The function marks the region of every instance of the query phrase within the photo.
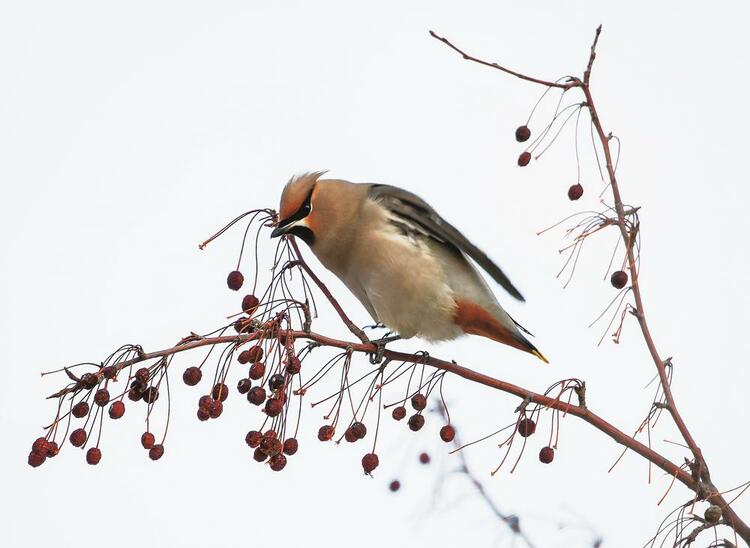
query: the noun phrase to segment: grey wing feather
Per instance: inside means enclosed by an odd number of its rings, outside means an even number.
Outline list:
[[[380,203],[408,225],[413,226],[421,233],[452,247],[469,256],[499,284],[514,297],[519,300],[526,301],[500,268],[481,250],[473,244],[457,229],[445,220],[430,206],[423,200],[414,194],[402,189],[388,185],[380,184],[372,184],[369,190],[369,197]]]

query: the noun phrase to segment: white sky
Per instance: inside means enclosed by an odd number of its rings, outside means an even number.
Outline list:
[[[566,376],[586,379],[590,407],[623,429],[632,430],[649,409],[653,369],[631,318],[622,344],[595,346],[603,328],[585,328],[614,294],[601,278],[616,234],[604,235],[586,249],[572,287],[561,289],[560,232],[538,238],[534,232],[581,208],[597,208],[599,181],[585,152],[583,200],[572,205],[564,194],[575,178],[572,135],[568,132],[543,160],[519,170],[513,129],[525,119],[540,89],[467,62],[427,36],[428,28],[444,34],[471,52],[548,79],[583,71],[595,25],[605,24],[592,83],[604,124],[624,141],[619,173],[627,202],[643,206],[643,290],[649,319],[661,354],[675,357],[675,396],[722,489],[748,481],[748,268],[747,234],[748,58],[747,8],[739,2],[534,2],[376,2],[210,2],[6,2],[0,9],[0,227],[4,236],[0,287],[4,382],[0,406],[2,504],[0,542],[4,546],[197,546],[216,545],[405,546],[511,546],[511,539],[459,476],[448,475],[440,498],[431,501],[436,479],[455,462],[437,440],[436,419],[417,436],[386,421],[375,481],[360,474],[361,447],[325,447],[314,440],[321,413],[309,409],[300,452],[281,475],[254,464],[242,438],[258,417],[233,393],[220,420],[197,424],[194,414],[198,391],[177,385],[166,455],[158,464],[148,461],[137,441],[143,426],[134,408],[105,432],[102,463],[92,468],[72,449],[37,470],[26,466],[28,446],[54,412],[44,398],[62,379],[40,379],[38,372],[85,360],[98,360],[126,341],[154,349],[171,345],[190,330],[206,331],[238,305],[223,283],[235,257],[238,232],[201,254],[196,244],[238,213],[254,207],[276,206],[281,186],[295,172],[328,168],[335,177],[402,185],[426,198],[503,266],[529,300],[521,306],[497,290],[511,313],[537,335],[536,344],[554,363],[545,368],[527,356],[477,338],[429,349],[432,353],[539,391]],[[564,420],[560,449],[552,466],[537,463],[538,437],[516,473],[488,477],[501,455],[492,441],[469,449],[467,456],[503,510],[516,513],[539,546],[585,546],[591,532],[558,530],[558,524],[590,523],[610,547],[642,545],[668,511],[690,497],[679,485],[656,507],[669,482],[657,472],[649,486],[645,462],[629,454],[610,475],[607,471],[620,449],[590,427],[572,418]],[[472,439],[510,422],[518,400],[450,377],[446,391],[463,438]],[[659,449],[678,462],[685,452],[660,440],[677,436],[664,419],[654,437]],[[335,281],[331,285],[360,324],[370,319]],[[415,462],[422,449],[431,451],[436,463],[427,469]],[[337,323],[323,319],[316,329],[343,335]],[[385,487],[394,476],[405,486],[395,497]],[[750,497],[735,506],[749,520]],[[410,340],[395,347],[416,350],[425,346]]]

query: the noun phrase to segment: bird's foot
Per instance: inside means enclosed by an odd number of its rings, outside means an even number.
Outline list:
[[[387,336],[369,342],[376,346],[376,351],[369,355],[370,363],[374,365],[380,364],[382,361],[384,356],[385,348],[388,343],[396,341],[401,339],[400,335],[399,334]]]
[[[376,323],[371,325],[369,325],[363,326],[362,330],[373,329],[371,330],[377,329],[381,329],[386,327],[383,323],[379,322]]]

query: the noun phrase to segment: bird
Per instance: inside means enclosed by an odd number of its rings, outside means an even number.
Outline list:
[[[504,310],[477,268],[481,268],[513,297],[521,301],[526,300],[499,267],[482,251],[417,195],[395,186],[373,183],[355,183],[339,179],[322,179],[325,172],[317,171],[292,177],[282,191],[277,223],[271,234],[272,238],[291,234],[306,243],[323,266],[337,276],[361,303],[376,323],[384,325],[403,339],[417,337],[430,342],[449,341],[467,334],[481,336],[534,355],[545,363],[550,363],[525,335],[532,335]]]

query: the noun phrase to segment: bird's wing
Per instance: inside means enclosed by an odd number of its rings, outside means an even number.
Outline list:
[[[393,186],[381,184],[372,184],[369,190],[369,197],[379,203],[393,214],[395,223],[403,229],[422,234],[458,250],[471,258],[499,284],[514,297],[519,300],[526,301],[500,268],[481,250],[473,244],[457,229],[445,220],[426,202],[414,194],[402,189]]]

